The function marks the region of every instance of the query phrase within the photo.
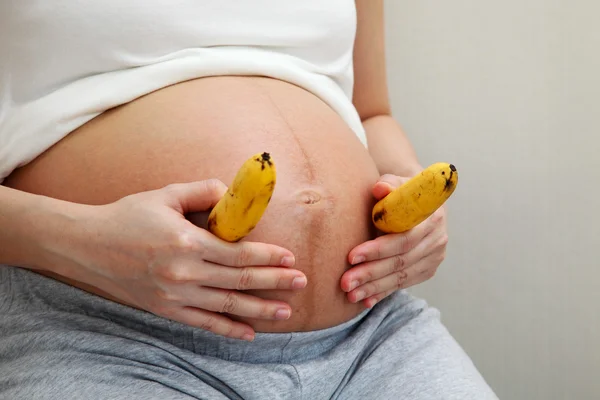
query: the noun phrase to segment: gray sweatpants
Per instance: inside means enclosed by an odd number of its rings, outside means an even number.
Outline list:
[[[294,333],[258,333],[253,343],[226,338],[115,303],[29,271],[0,265],[0,400],[158,399],[162,400],[179,399],[413,399],[434,400],[438,399],[477,400],[497,399],[468,357],[440,323],[438,310],[427,307],[425,302],[400,291],[348,322],[328,329]]]

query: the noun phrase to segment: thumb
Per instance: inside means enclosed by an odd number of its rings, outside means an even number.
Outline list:
[[[183,214],[205,211],[214,207],[217,203],[227,191],[227,186],[217,179],[207,179],[207,180],[184,183],[173,184],[169,185],[167,190],[168,204],[179,211]]]
[[[406,182],[411,178],[401,177],[396,175],[388,174],[383,174],[378,180],[373,187],[372,192],[374,197],[379,200],[388,195],[392,191]]]

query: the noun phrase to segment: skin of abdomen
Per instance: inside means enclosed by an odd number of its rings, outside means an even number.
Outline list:
[[[304,272],[309,280],[306,288],[298,290],[264,290],[246,291],[261,297],[286,301],[292,308],[292,316],[286,321],[268,321],[230,316],[248,323],[258,332],[284,332],[323,329],[346,321],[365,309],[362,305],[350,303],[340,287],[340,278],[349,266],[348,253],[353,247],[375,236],[369,213],[374,203],[370,190],[378,177],[376,168],[366,149],[339,116],[321,100],[301,88],[275,79],[251,77],[212,77],[189,81],[163,89],[106,112],[78,129],[29,164],[11,174],[4,184],[22,190],[84,204],[106,204],[129,194],[159,188],[171,183],[217,178],[229,185],[244,160],[258,152],[269,152],[277,167],[277,184],[269,206],[254,230],[243,240],[273,243],[291,250],[296,256],[296,268]],[[201,221],[203,213],[198,213],[191,220]]]

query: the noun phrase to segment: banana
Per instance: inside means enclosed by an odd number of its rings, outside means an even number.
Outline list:
[[[458,174],[454,165],[440,162],[431,165],[402,185],[395,189],[374,205],[372,212],[372,221],[377,228],[386,233],[401,233],[411,229],[423,221],[436,211],[453,194],[458,182]]]
[[[244,162],[238,171],[232,184],[224,195],[210,212],[207,223],[208,230],[218,237],[229,242],[237,242],[252,231],[261,218],[269,203],[276,184],[276,171],[274,162],[269,153],[264,152],[254,155]]]

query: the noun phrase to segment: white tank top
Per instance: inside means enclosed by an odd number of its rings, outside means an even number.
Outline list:
[[[78,127],[106,110],[168,85],[202,76],[235,74],[268,76],[293,83],[317,95],[341,116],[366,147],[366,139],[360,119],[352,103],[353,72],[352,55],[356,24],[355,0],[127,0],[86,1],[82,0],[20,0],[16,1],[0,1],[0,182],[16,168],[29,162]]]

